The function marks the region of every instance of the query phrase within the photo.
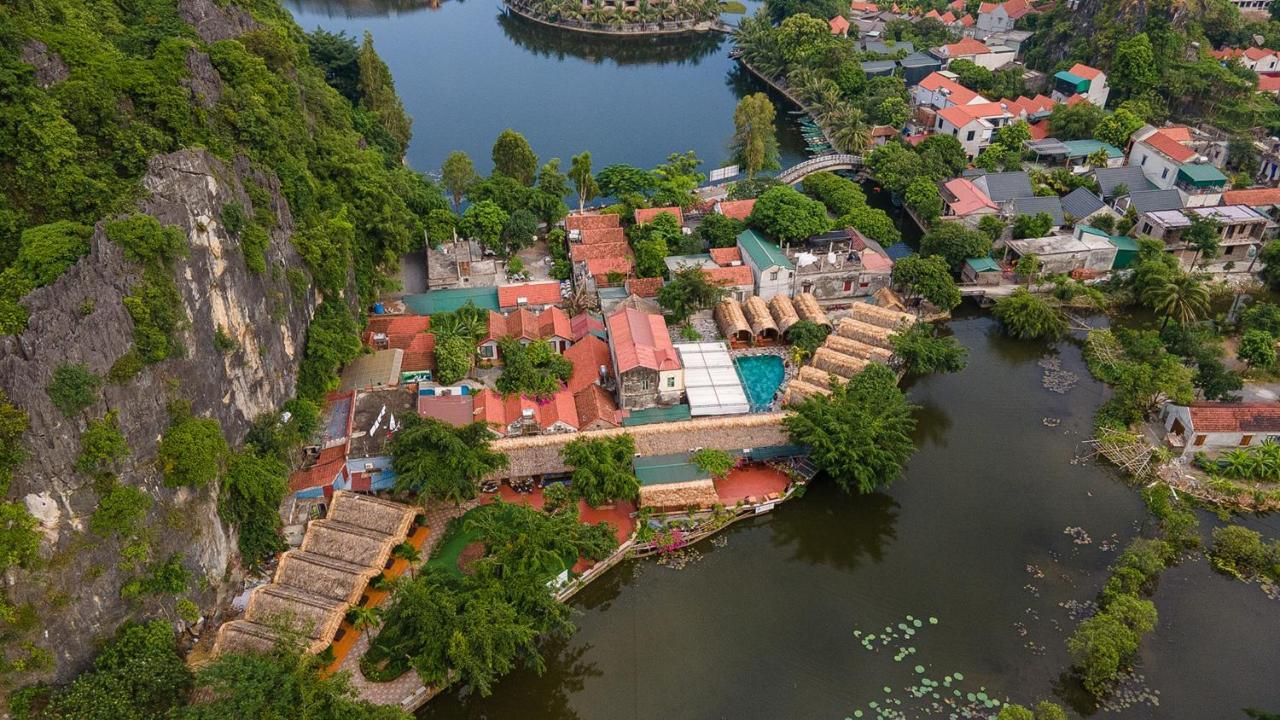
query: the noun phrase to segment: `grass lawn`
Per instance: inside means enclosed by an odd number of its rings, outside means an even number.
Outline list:
[[[480,513],[488,511],[489,505],[482,505],[472,509],[452,522],[446,530],[446,534],[434,550],[426,565],[426,569],[443,571],[461,579],[463,575],[458,565],[459,557],[466,546],[481,539],[479,532],[465,529],[466,521]]]

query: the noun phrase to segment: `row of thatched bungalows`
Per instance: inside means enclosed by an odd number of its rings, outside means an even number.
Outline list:
[[[733,345],[770,344],[785,340],[791,327],[803,320],[830,328],[831,324],[826,314],[812,293],[802,293],[793,298],[782,295],[775,296],[767,303],[759,296],[751,296],[741,303],[731,298],[721,301],[714,310],[714,318],[723,336]]]
[[[850,307],[849,316],[841,320],[810,360],[788,384],[785,395],[787,404],[798,403],[813,395],[829,395],[834,383],[847,381],[872,363],[888,364],[893,356],[891,336],[915,322],[915,317],[909,314],[858,302]]]
[[[309,523],[301,546],[282,555],[271,583],[257,587],[251,593],[242,618],[225,623],[219,629],[213,648],[213,655],[229,652],[266,652],[277,643],[279,622],[291,623],[304,635],[309,653],[320,652],[331,644],[350,606],[360,599],[370,581],[388,566],[395,547],[404,541],[411,527],[416,512],[415,508],[366,495],[337,490],[333,497],[326,517]]]

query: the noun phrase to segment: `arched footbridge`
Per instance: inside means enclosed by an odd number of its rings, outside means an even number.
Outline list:
[[[864,159],[859,155],[831,153],[815,156],[788,168],[779,173],[775,178],[783,183],[789,185],[799,182],[809,175],[817,172],[841,170],[852,170],[861,169]]]

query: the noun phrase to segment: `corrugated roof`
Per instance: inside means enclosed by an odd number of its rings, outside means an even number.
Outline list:
[[[1028,174],[1022,171],[1011,171],[1013,172],[986,173],[974,179],[974,185],[993,201],[1000,203],[1017,198],[1033,197],[1034,193]]]
[[[1061,198],[1054,196],[1033,196],[1013,199],[1013,208],[1016,215],[1035,215],[1041,213],[1048,213],[1053,219],[1053,224],[1058,227],[1064,224],[1063,210]]]
[[[767,240],[753,229],[747,229],[738,236],[738,245],[746,254],[757,268],[762,270],[772,266],[777,266],[789,270],[794,269],[794,265],[786,256],[777,245]]]
[[[635,458],[634,464],[636,476],[642,486],[680,483],[711,479],[711,475],[690,462],[688,452],[678,454]]]
[[[1227,177],[1217,168],[1207,163],[1185,163],[1179,167],[1178,175],[1185,177],[1189,181],[1199,186],[1226,185]]]
[[[967,265],[976,272],[983,272],[1000,271],[1000,267],[996,261],[989,257],[983,257],[979,258],[969,258],[964,261]]]
[[[1094,174],[1104,197],[1111,197],[1116,195],[1115,189],[1121,185],[1126,186],[1129,193],[1134,193],[1156,189],[1154,185],[1147,179],[1140,166],[1124,166],[1116,168],[1095,168]]]
[[[632,410],[623,420],[623,425],[629,427],[634,426],[682,421],[689,420],[691,416],[689,406],[684,404],[678,404],[666,407],[654,407],[641,410]]]
[[[405,296],[403,300],[407,308],[418,314],[427,315],[443,312],[455,311],[470,302],[479,309],[495,311],[499,309],[497,287],[469,287],[465,288],[432,290],[426,293]]]
[[[1061,198],[1061,208],[1063,212],[1069,214],[1078,219],[1083,219],[1104,208],[1105,204],[1100,198],[1084,187],[1079,187]]]
[[[1124,157],[1124,151],[1113,145],[1093,139],[1068,140],[1061,143],[1066,147],[1069,158],[1088,157],[1101,149],[1106,151],[1108,158],[1116,159]]]
[[[1183,207],[1182,199],[1180,193],[1176,189],[1154,190],[1135,192],[1131,191],[1129,198],[1132,205],[1138,213],[1145,213],[1162,211],[1179,210]]]

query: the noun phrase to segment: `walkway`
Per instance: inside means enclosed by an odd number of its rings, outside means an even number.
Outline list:
[[[860,169],[863,161],[859,155],[832,153],[813,157],[789,168],[776,175],[776,179],[785,184],[795,184],[811,174],[826,171]]]

